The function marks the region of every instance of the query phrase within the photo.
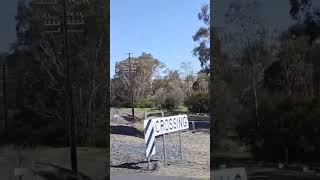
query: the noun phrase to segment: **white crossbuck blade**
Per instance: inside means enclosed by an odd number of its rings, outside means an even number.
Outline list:
[[[146,157],[148,157],[155,154],[155,136],[163,135],[169,133],[180,131],[182,130],[189,129],[189,124],[188,120],[187,115],[178,115],[174,116],[162,117],[157,118],[144,120],[145,143],[146,145]]]

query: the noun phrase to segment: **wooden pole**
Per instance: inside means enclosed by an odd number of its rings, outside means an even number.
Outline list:
[[[72,86],[70,80],[70,69],[69,65],[68,48],[68,39],[67,34],[68,36],[67,29],[66,10],[66,0],[63,0],[62,3],[63,12],[63,16],[62,20],[63,24],[64,41],[64,56],[66,63],[66,77],[67,75],[66,81],[67,91],[68,101],[67,101],[69,106],[68,109],[68,114],[70,126],[70,138],[70,152],[71,162],[72,172],[77,175],[78,171],[77,162],[77,152],[76,148],[75,131],[75,127],[73,103],[72,88]]]

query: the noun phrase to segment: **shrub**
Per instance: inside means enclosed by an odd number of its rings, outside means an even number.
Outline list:
[[[169,110],[172,110],[177,109],[178,105],[178,104],[175,103],[175,99],[172,97],[167,97],[165,100],[164,104],[162,104],[162,108]]]
[[[245,129],[249,132],[248,129],[255,129],[255,131],[251,133],[241,134],[241,137],[247,139],[247,143],[251,146],[251,150],[256,159],[277,161],[281,160],[284,161],[286,156],[286,150],[288,150],[288,157],[289,161],[301,161],[320,160],[316,155],[320,153],[320,143],[318,143],[320,136],[320,124],[318,120],[320,113],[320,102],[319,98],[294,98],[290,97],[290,98],[285,99],[274,107],[269,106],[265,103],[260,105],[260,110],[259,114],[261,125],[258,129],[254,127],[254,123],[250,123],[242,124],[240,128]]]
[[[185,105],[186,105],[189,111],[190,112],[194,112],[201,113],[199,112],[205,113],[209,112],[209,98],[208,93],[199,91],[198,92],[194,92],[189,99],[185,101]]]
[[[155,105],[155,101],[151,99],[145,98],[141,98],[140,100],[139,98],[138,104],[138,108],[153,108]]]

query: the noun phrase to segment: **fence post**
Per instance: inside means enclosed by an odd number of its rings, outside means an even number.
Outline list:
[[[196,132],[195,131],[195,123],[196,122],[192,121],[193,132],[192,133]]]

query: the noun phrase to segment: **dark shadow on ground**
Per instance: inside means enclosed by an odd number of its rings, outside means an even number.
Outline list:
[[[148,116],[146,117],[152,117],[150,116],[155,117],[161,117],[161,113],[151,113],[146,115]]]
[[[33,170],[34,173],[43,178],[46,180],[72,180],[76,179],[76,177],[70,169],[67,169],[53,164],[40,162],[36,162],[35,168]],[[84,174],[80,172],[79,171],[78,175],[80,178],[78,179],[87,180],[91,180],[91,178]]]
[[[133,122],[133,123],[142,120],[138,118],[139,117],[134,116],[134,119],[132,115],[125,113],[124,112],[125,115],[120,116],[125,119],[125,120],[129,122]]]
[[[141,138],[144,138],[144,133],[133,127],[128,126],[124,126],[118,125],[120,126],[112,126],[110,127],[111,133],[112,134],[119,134],[124,135],[133,136]]]
[[[111,165],[110,167],[118,168],[133,169],[137,170],[138,169],[142,169],[141,165],[140,167],[139,164],[146,163],[148,162],[146,161],[139,161],[141,162],[133,163],[124,163],[117,165]],[[156,162],[159,160],[152,160],[149,162]]]

